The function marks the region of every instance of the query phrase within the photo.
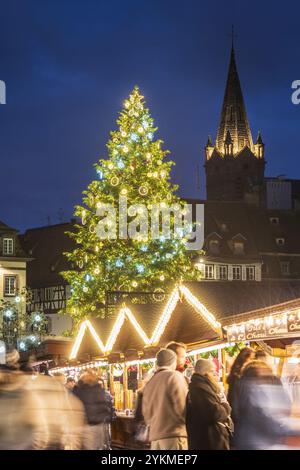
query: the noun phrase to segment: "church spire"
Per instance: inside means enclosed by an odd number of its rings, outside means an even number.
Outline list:
[[[236,65],[234,47],[232,39],[231,55],[228,74],[220,121],[217,135],[216,144],[217,149],[222,153],[224,153],[224,147],[226,138],[229,131],[233,144],[233,153],[236,154],[246,146],[248,146],[252,152],[253,150],[253,144],[251,132],[248,120],[244,101],[239,78]]]

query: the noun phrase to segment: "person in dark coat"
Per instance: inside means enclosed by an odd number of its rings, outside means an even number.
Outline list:
[[[229,445],[230,431],[229,427],[230,421],[230,407],[221,389],[216,377],[215,370],[215,364],[209,360],[199,359],[195,366],[195,371],[192,377],[187,398],[186,417],[186,424],[188,439],[189,450],[229,450]]]
[[[100,384],[97,376],[93,371],[89,371],[83,373],[73,391],[74,395],[80,399],[84,406],[87,423],[84,427],[83,432],[83,446],[85,450],[91,450],[106,449],[110,447],[109,437],[110,438],[109,426],[114,416],[114,410],[111,396]]]
[[[227,379],[228,387],[227,399],[232,409],[232,413],[231,413],[234,424],[237,418],[236,413],[239,382],[240,378],[242,374],[242,370],[246,365],[248,363],[254,359],[255,355],[255,351],[252,348],[246,347],[240,351],[235,360],[231,368],[230,373]]]
[[[255,360],[246,365],[243,371],[239,386],[237,399],[238,409],[238,419],[235,427],[234,440],[235,448],[239,450],[262,450],[280,448],[286,436],[291,435],[291,429],[289,429],[289,419],[291,408],[291,402],[279,378],[275,376],[271,368],[263,361]]]

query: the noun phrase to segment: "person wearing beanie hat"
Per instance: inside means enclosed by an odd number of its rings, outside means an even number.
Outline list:
[[[162,349],[156,354],[157,364],[157,369],[154,375],[148,382],[143,389],[142,407],[142,414],[146,423],[149,427],[149,438],[152,450],[187,450],[187,435],[185,423],[185,412],[187,389],[187,384],[182,374],[176,370],[177,358],[176,354],[171,349]]]
[[[216,369],[215,365],[211,360],[199,359],[195,365],[194,373],[192,377],[187,398],[186,413],[186,422],[188,438],[188,444],[189,450],[229,450],[230,432],[230,423],[231,425],[230,415],[231,409],[228,403],[224,400],[224,396],[221,392],[221,389],[216,377]]]
[[[157,367],[158,368],[169,368],[175,371],[177,363],[177,358],[176,354],[172,350],[163,348],[157,353],[156,357],[157,363],[156,361]]]

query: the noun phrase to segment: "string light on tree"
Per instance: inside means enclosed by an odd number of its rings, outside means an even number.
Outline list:
[[[117,209],[120,196],[127,196],[127,205],[128,225],[139,218],[143,219],[146,212],[138,207],[146,204],[151,213],[152,207],[160,202],[182,205],[175,193],[178,187],[171,184],[169,176],[173,162],[167,158],[169,152],[163,148],[163,141],[155,139],[156,127],[139,90],[136,86],[126,101],[117,121],[118,127],[112,131],[107,146],[108,154],[106,159],[101,159],[95,164],[96,174],[102,173],[103,178],[92,181],[84,192],[82,204],[76,207],[75,216],[81,217],[82,223],[76,226],[76,232],[72,237],[76,243],[75,249],[67,255],[71,265],[78,266],[80,270],[72,269],[62,274],[72,288],[71,296],[67,301],[66,311],[70,312],[75,320],[80,320],[93,310],[94,306],[104,305],[107,291],[127,290],[136,289],[153,292],[158,288],[167,287],[167,283],[173,283],[185,276],[186,279],[195,278],[191,252],[186,251],[183,241],[178,240],[179,244],[175,246],[172,239],[163,242],[151,238],[150,234],[142,234],[134,239],[128,238],[127,226],[124,236],[119,234],[120,220],[116,224],[117,238],[101,240],[101,247],[98,237],[99,209],[104,209],[108,203]],[[114,221],[107,216],[107,232],[114,228]],[[94,274],[94,278],[86,281],[85,274]],[[167,253],[172,253],[172,257],[166,257]],[[159,252],[159,257],[153,254]]]

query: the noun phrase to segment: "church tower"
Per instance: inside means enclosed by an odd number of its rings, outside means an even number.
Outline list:
[[[234,48],[232,44],[228,74],[217,137],[214,146],[209,136],[205,149],[205,162],[206,180],[207,200],[244,201],[255,203],[261,203],[263,196],[264,169],[265,165],[264,154],[264,145],[260,132],[254,145],[247,115],[241,87],[236,65]]]

